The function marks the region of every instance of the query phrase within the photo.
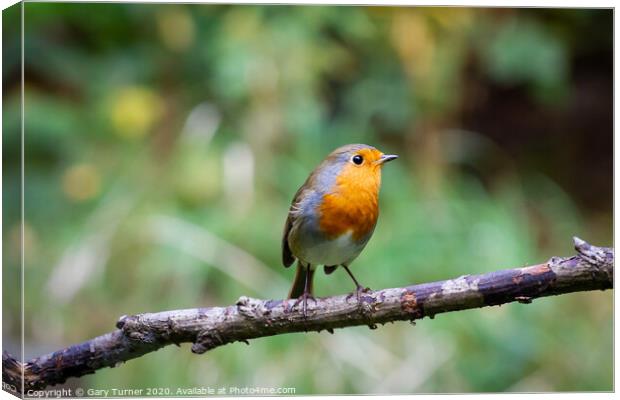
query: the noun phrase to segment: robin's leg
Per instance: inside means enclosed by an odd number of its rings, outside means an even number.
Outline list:
[[[359,283],[349,269],[348,266],[343,264],[342,266],[354,282],[356,286],[356,296],[359,303],[360,297],[360,293],[369,291],[370,289],[369,288],[365,288],[361,285]]]
[[[361,314],[367,317],[371,316],[373,308],[371,305],[367,304],[365,300],[362,300],[361,293],[369,292],[371,290],[368,287],[364,288],[357,280],[350,271],[347,265],[342,265],[346,271],[352,279],[356,285],[356,289],[355,293],[358,306]],[[370,329],[376,329],[376,325],[371,321],[369,321],[368,325]],[[352,293],[347,296],[347,300],[354,294]]]
[[[301,296],[297,298],[297,299],[293,305],[294,308],[302,301],[302,312],[305,319],[307,316],[307,303],[308,299],[309,299],[316,303],[316,299],[312,296],[312,284],[313,272],[309,263],[305,269],[305,277],[304,290]]]

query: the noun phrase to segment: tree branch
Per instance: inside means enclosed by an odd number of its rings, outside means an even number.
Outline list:
[[[79,377],[105,367],[112,367],[170,344],[193,342],[192,352],[199,354],[234,341],[246,342],[251,339],[287,333],[326,330],[333,334],[333,329],[367,324],[373,330],[377,324],[402,320],[412,321],[446,312],[497,305],[513,302],[529,303],[535,298],[580,291],[612,289],[614,254],[613,249],[592,246],[578,238],[574,238],[577,255],[569,258],[554,257],[544,264],[504,270],[478,275],[468,275],[449,280],[367,292],[362,295],[359,304],[354,294],[321,298],[308,304],[307,319],[293,306],[294,300],[261,300],[243,297],[233,306],[189,309],[124,316],[117,322],[117,330],[76,345],[28,361],[23,366],[7,353],[3,354],[3,381],[12,385],[20,392],[22,370],[25,389],[38,389],[63,382],[70,377]]]

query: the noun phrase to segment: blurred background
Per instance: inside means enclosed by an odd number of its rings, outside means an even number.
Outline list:
[[[571,256],[573,234],[597,245],[612,246],[612,38],[612,10],[199,5],[25,3],[25,321],[26,359],[111,331],[120,315],[201,306],[231,305],[242,295],[265,298],[284,298],[295,271],[280,266],[281,231],[292,196],[311,170],[334,148],[347,143],[367,143],[402,157],[384,170],[379,222],[374,237],[352,267],[361,282],[375,289],[450,278],[543,262],[553,256]],[[189,345],[171,346],[115,368],[70,381],[66,385],[96,388],[295,386],[298,394],[612,390],[612,291],[573,294],[518,304],[439,315],[433,320],[385,325],[374,331],[362,326],[329,333],[291,334],[229,345],[199,356],[191,353]],[[20,101],[19,26],[4,22],[3,331],[5,349],[19,355],[19,257]],[[319,297],[349,292],[354,288],[345,273],[317,274],[315,284]],[[5,22],[18,16],[17,10],[4,11]]]

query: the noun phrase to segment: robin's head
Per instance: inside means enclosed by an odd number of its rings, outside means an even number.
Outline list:
[[[387,155],[375,148],[371,146],[363,144],[349,144],[341,147],[335,150],[327,157],[326,162],[331,168],[335,168],[339,184],[346,184],[356,186],[364,186],[377,189],[380,184],[381,174],[381,168],[384,164],[399,157],[395,155]]]
[[[363,144],[349,144],[341,147],[333,151],[327,158],[328,161],[333,164],[337,164],[344,168],[353,168],[359,171],[376,172],[380,171],[381,166],[399,157],[395,155],[387,155],[375,148],[371,146]]]

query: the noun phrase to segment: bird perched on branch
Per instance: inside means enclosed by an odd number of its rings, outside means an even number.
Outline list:
[[[381,181],[381,168],[387,162],[396,159],[397,155],[386,155],[372,146],[361,144],[349,144],[334,150],[310,175],[294,196],[284,228],[282,243],[282,260],[285,267],[290,267],[297,259],[297,269],[293,285],[289,293],[289,298],[297,298],[294,307],[303,301],[303,316],[307,315],[307,299],[314,300],[312,280],[316,267],[323,264],[326,275],[331,273],[341,265],[355,283],[358,300],[361,291],[365,290],[349,270],[350,263],[360,254],[372,235],[378,218],[378,198]]]

